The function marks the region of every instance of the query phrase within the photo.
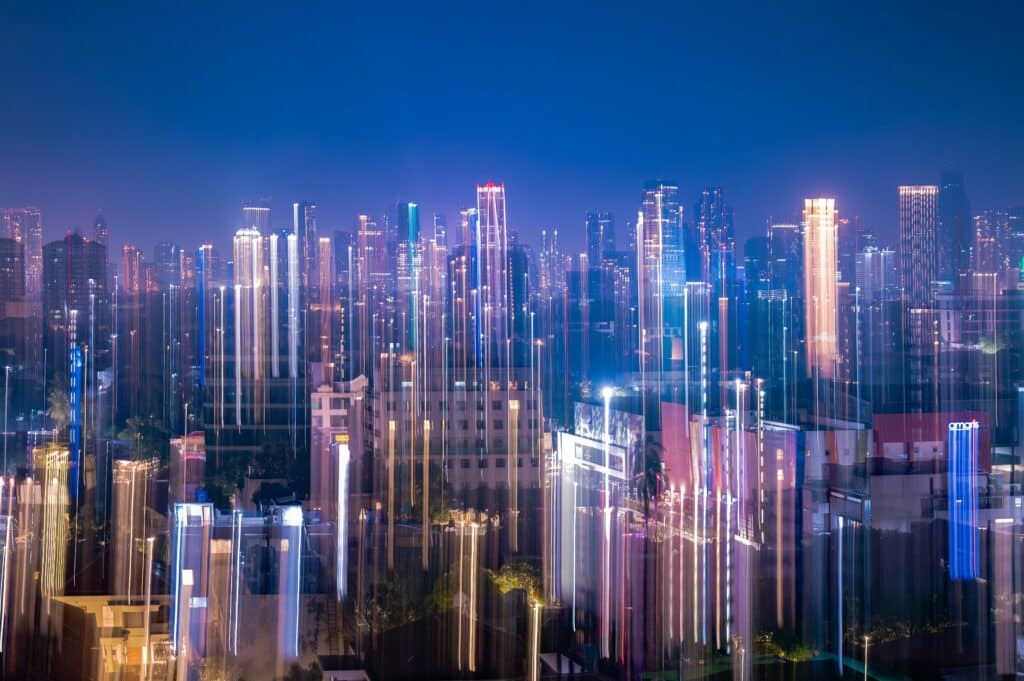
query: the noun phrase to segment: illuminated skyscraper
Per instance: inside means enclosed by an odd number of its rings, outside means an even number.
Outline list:
[[[316,271],[317,247],[317,233],[316,204],[309,202],[293,202],[292,211],[293,232],[298,238],[298,245],[302,266],[303,277],[302,282],[304,287],[308,287],[313,278]]]
[[[397,257],[397,289],[402,301],[403,323],[407,328],[402,343],[407,343],[410,350],[418,349],[417,338],[419,307],[421,257],[420,224],[418,204],[410,202],[400,202],[397,207],[398,248]]]
[[[506,218],[506,201],[504,184],[489,183],[477,186],[477,202],[478,228],[476,237],[480,271],[480,290],[482,318],[481,331],[484,338],[485,362],[492,366],[503,367],[508,365],[507,341],[510,337],[510,310],[508,304],[508,234]]]
[[[693,216],[700,263],[700,280],[712,285],[715,298],[723,295],[725,283],[733,279],[735,248],[732,217],[732,211],[725,202],[722,187],[713,187],[704,189]],[[699,272],[686,272],[691,281],[695,281]]]
[[[586,222],[587,257],[590,268],[598,270],[601,266],[601,262],[607,253],[614,251],[614,222],[611,212],[600,212],[596,213],[587,213]]]
[[[318,241],[317,272],[317,301],[315,308],[319,318],[319,331],[318,335],[319,359],[323,369],[324,381],[328,383],[333,382],[335,358],[334,348],[338,346],[333,341],[334,318],[333,273],[334,258],[332,242],[329,237],[320,237]]]
[[[931,284],[943,276],[939,266],[939,229],[936,210],[939,187],[932,185],[899,186],[899,253],[902,284],[910,306],[923,307],[930,304]],[[953,277],[953,268],[946,268],[949,276]]]
[[[137,597],[144,592],[145,559],[140,549],[146,538],[151,535],[150,518],[156,515],[152,509],[155,491],[154,477],[159,465],[158,459],[115,459],[113,463],[112,477],[111,522],[110,545],[111,557],[109,568],[111,591],[118,596]]]
[[[665,328],[665,310],[666,298],[676,295],[681,296],[685,288],[685,264],[682,243],[682,209],[678,202],[676,185],[658,181],[645,184],[642,207],[638,222],[637,237],[638,303],[641,362],[642,368],[660,374],[663,367],[666,348]]]
[[[264,376],[264,354],[267,349],[265,334],[267,312],[265,308],[263,239],[256,229],[243,228],[237,231],[234,238],[234,344],[235,418],[237,426],[247,422],[262,422],[262,380]]]
[[[267,200],[262,199],[255,201],[248,201],[243,204],[243,214],[244,222],[243,227],[247,229],[255,230],[262,234],[269,232],[270,228],[270,206]]]
[[[804,234],[804,274],[807,366],[809,375],[827,379],[834,377],[837,357],[837,231],[838,217],[835,198],[814,198],[806,199],[803,212]]]
[[[978,479],[979,423],[975,422],[949,422],[948,431],[948,469],[949,555],[950,577],[956,581],[970,580],[978,577]]]
[[[0,212],[0,238],[10,238],[23,244],[24,254],[24,289],[26,297],[31,301],[39,302],[42,292],[42,225],[41,214],[38,208],[25,207],[16,209],[5,209]]]

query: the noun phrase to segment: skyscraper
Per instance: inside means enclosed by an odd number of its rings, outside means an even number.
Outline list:
[[[899,186],[899,253],[902,284],[910,305],[920,307],[927,306],[930,301],[931,283],[942,276],[939,265],[939,232],[936,210],[936,200],[939,194],[939,188],[933,185]],[[952,275],[955,270],[947,270],[946,274]]]
[[[935,214],[933,219],[936,223],[938,260],[938,278],[958,284],[959,275],[968,271],[972,244],[973,222],[970,206],[966,193],[963,175],[953,172],[947,172],[942,174],[932,210]]]
[[[308,287],[315,281],[317,250],[318,250],[317,233],[316,204],[308,201],[292,203],[292,225],[293,233],[298,237],[298,245],[302,266],[302,283],[304,288]]]
[[[508,306],[508,234],[506,218],[506,201],[504,184],[489,183],[477,186],[477,248],[480,270],[482,325],[481,331],[485,340],[484,344],[485,360],[491,367],[506,367],[508,361],[509,319],[511,312]]]
[[[807,198],[805,202],[803,213],[804,233],[804,273],[807,362],[808,373],[819,378],[829,379],[835,377],[835,362],[837,358],[837,235],[838,217],[835,198]]]
[[[255,230],[261,234],[269,233],[270,225],[270,208],[269,203],[266,199],[262,199],[255,201],[248,201],[243,204],[243,208],[244,228]]]
[[[98,243],[106,246],[109,238],[109,231],[104,217],[102,213],[98,213],[94,221],[93,228],[93,240]]]
[[[585,225],[587,245],[587,257],[590,268],[595,269],[600,269],[602,260],[607,254],[614,250],[614,221],[611,213],[603,211],[595,213],[587,213]]]
[[[642,209],[638,221],[637,239],[638,302],[641,362],[642,367],[659,374],[664,365],[665,345],[665,305],[667,296],[682,295],[685,285],[685,266],[682,244],[682,209],[678,202],[678,186],[658,180],[646,184],[643,193]]]
[[[700,262],[700,280],[712,285],[715,297],[723,295],[723,286],[732,279],[735,254],[734,236],[731,210],[725,202],[722,187],[712,187],[703,190],[694,213],[696,244]],[[687,275],[693,282],[699,272],[688,272]]]

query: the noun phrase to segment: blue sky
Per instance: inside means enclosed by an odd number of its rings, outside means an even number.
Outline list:
[[[43,209],[48,237],[91,221],[97,209],[104,210],[115,243],[130,239],[148,248],[163,237],[191,246],[205,239],[227,244],[245,197],[273,197],[276,224],[285,224],[290,201],[310,198],[320,204],[322,228],[350,228],[358,212],[384,213],[398,200],[418,200],[424,212],[455,214],[472,200],[475,181],[505,181],[510,222],[530,239],[543,227],[558,227],[576,249],[586,210],[611,209],[622,223],[637,211],[643,180],[662,176],[680,183],[689,208],[704,185],[724,185],[741,237],[760,232],[768,215],[791,220],[804,195],[834,193],[844,215],[856,214],[885,237],[895,228],[896,184],[936,182],[942,169],[960,169],[977,209],[1024,201],[1024,49],[1024,4],[886,4],[491,3],[311,3],[108,4],[103,7],[5,2],[0,78],[0,206],[34,203]]]

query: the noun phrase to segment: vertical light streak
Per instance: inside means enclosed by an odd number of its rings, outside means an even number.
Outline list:
[[[518,495],[519,481],[518,477],[519,437],[519,401],[514,399],[508,401],[509,413],[509,445],[508,462],[510,479],[509,483],[510,505],[510,546],[513,553],[518,553],[518,520],[519,512]]]
[[[577,622],[576,611],[577,589],[576,585],[577,581],[577,520],[578,498],[578,481],[573,480],[572,538],[572,630],[576,631]]]
[[[348,443],[341,443],[336,446],[337,456],[337,491],[336,506],[337,510],[336,527],[336,598],[339,603],[347,594],[347,562],[348,540],[347,526],[349,474],[350,451]]]
[[[457,666],[460,671],[462,669],[463,635],[463,628],[465,617],[464,579],[465,561],[465,517],[460,515],[457,520],[457,524],[459,529],[459,559],[458,582],[459,610],[457,640]]]
[[[836,624],[837,646],[837,670],[841,675],[844,663],[843,654],[843,632],[844,628],[843,607],[843,538],[844,518],[840,514],[837,518],[837,564],[836,587],[836,604],[837,620]]]
[[[784,469],[780,467],[776,472],[776,621],[777,627],[781,628],[783,624],[783,531],[782,502],[784,475]],[[783,450],[778,448],[776,460],[779,466],[783,466]]]
[[[193,570],[183,570],[180,579],[179,592],[177,596],[177,611],[180,615],[181,620],[180,627],[176,625],[174,629],[175,636],[173,640],[176,653],[176,675],[177,681],[186,681],[188,677],[189,659],[190,655],[189,644],[189,639],[192,591],[193,587]]]
[[[530,660],[530,681],[539,681],[540,677],[539,672],[540,638],[540,622],[541,604],[536,602],[532,604],[531,613]]]
[[[275,378],[279,377],[279,272],[278,235],[272,233],[269,237],[270,259],[270,268],[271,322],[271,375]]]
[[[299,314],[299,286],[300,278],[299,267],[298,238],[296,234],[288,234],[287,239],[287,248],[288,270],[287,275],[288,297],[288,355],[289,377],[295,380],[298,376]]]
[[[710,451],[708,413],[708,322],[702,320],[699,324],[701,351],[701,418],[702,422],[701,469],[700,497],[702,502],[700,539],[701,543],[701,642],[705,643],[707,639],[707,590],[708,552],[707,541],[708,503],[710,468]]]
[[[395,447],[396,425],[395,419],[390,419],[388,426],[388,504],[387,527],[387,565],[389,570],[394,570],[394,524],[395,502]]]
[[[422,472],[422,507],[421,511],[422,517],[422,567],[424,571],[429,571],[430,545],[430,506],[429,493],[430,481],[429,476],[430,442],[432,425],[430,419],[423,419],[423,449]]]
[[[470,592],[469,640],[468,661],[468,667],[471,672],[476,671],[475,640],[476,629],[477,605],[476,599],[477,563],[478,524],[474,521],[471,526]]]
[[[0,654],[5,653],[5,639],[8,615],[8,596],[10,576],[10,547],[12,535],[12,518],[9,514],[2,518],[4,538],[3,553],[3,566],[2,587],[0,587]],[[2,489],[2,479],[0,479],[0,489]]]
[[[152,666],[152,651],[150,633],[151,629],[152,605],[152,568],[155,537],[146,537],[146,550],[145,599],[143,665],[143,674],[142,681],[148,681],[150,677],[150,670]]]
[[[610,495],[610,403],[612,392],[611,387],[606,387],[601,391],[604,403],[603,435],[604,455],[604,466],[603,527],[604,531],[603,554],[603,568],[602,572],[603,582],[602,615],[602,648],[604,657],[610,656],[611,640],[611,627],[610,623],[611,611],[611,591],[610,587],[611,577],[611,513],[612,509]]]
[[[234,299],[233,303],[234,313],[235,359],[233,364],[234,368],[235,388],[235,423],[238,428],[242,426],[242,414],[241,410],[242,398],[242,374],[244,359],[242,352],[242,316],[241,285],[235,283],[234,290]]]

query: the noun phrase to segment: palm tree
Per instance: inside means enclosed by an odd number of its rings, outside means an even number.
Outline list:
[[[59,433],[63,433],[69,425],[70,419],[70,408],[69,399],[67,391],[58,386],[54,386],[50,391],[48,395],[48,407],[47,414],[55,431]]]

